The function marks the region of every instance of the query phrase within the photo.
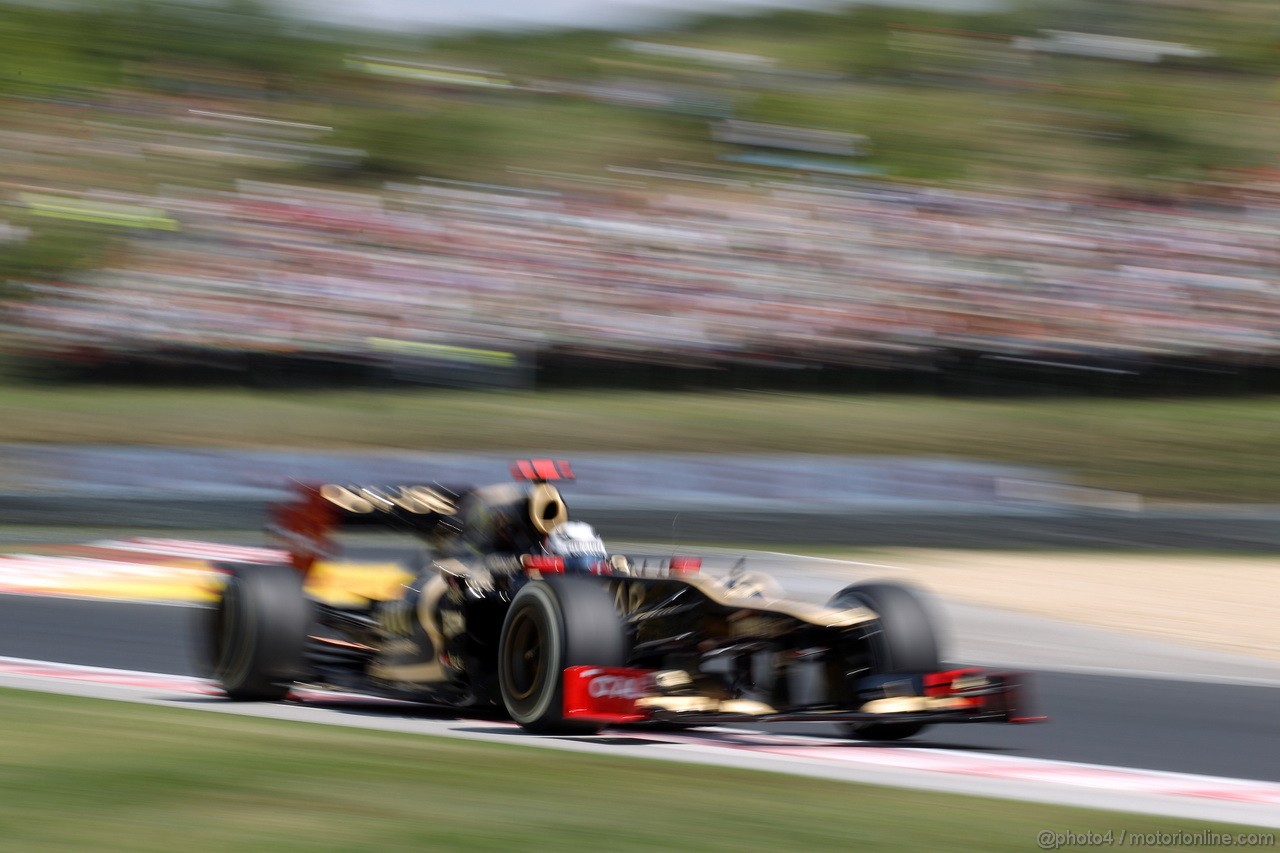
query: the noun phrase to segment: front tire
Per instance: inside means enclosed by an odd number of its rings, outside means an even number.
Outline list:
[[[283,565],[247,565],[230,567],[226,585],[218,601],[206,617],[206,651],[213,678],[231,699],[237,701],[277,701],[285,698],[296,680],[303,675],[306,641],[313,619],[312,607],[303,590],[303,577],[295,568]]]
[[[942,669],[937,631],[922,593],[914,587],[886,581],[853,584],[843,589],[831,599],[828,606],[845,608],[863,606],[877,613],[879,630],[871,639],[876,674],[933,672]],[[927,726],[923,723],[847,723],[845,729],[851,737],[865,740],[894,741],[914,736]]]
[[[626,638],[622,621],[604,584],[588,578],[554,576],[529,582],[515,596],[503,624],[498,653],[499,685],[503,702],[512,719],[528,731],[545,734],[591,734],[601,729],[599,724],[568,720],[564,718],[563,669],[580,665],[623,666],[626,662]]]

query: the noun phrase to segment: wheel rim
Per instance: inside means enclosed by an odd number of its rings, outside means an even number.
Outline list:
[[[518,702],[526,702],[535,698],[546,679],[547,664],[545,651],[545,627],[530,608],[526,608],[515,614],[508,635],[508,652],[503,663],[506,669],[508,692],[511,699]]]

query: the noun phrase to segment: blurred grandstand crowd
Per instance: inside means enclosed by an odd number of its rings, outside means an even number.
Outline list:
[[[132,204],[173,226],[141,229],[119,264],[68,280],[32,285],[35,298],[13,305],[9,320],[26,350],[56,357],[107,359],[119,354],[211,351],[317,354],[358,361],[390,354],[454,357],[460,352],[509,353],[528,359],[544,351],[574,351],[621,359],[716,363],[744,359],[889,367],[959,350],[993,357],[1097,362],[1167,356],[1233,360],[1268,359],[1280,354],[1280,208],[1254,204],[1201,210],[1109,205],[1083,199],[1017,197],[990,192],[778,185],[767,192],[572,194],[423,182],[359,194],[246,182],[230,193],[185,191],[150,198],[106,197],[113,205]]]
[[[738,364],[925,370],[962,360],[1123,373],[1170,360],[1249,366],[1280,363],[1280,206],[1262,191],[1227,195],[1213,203],[1123,204],[1090,196],[981,189],[910,188],[871,180],[828,183],[762,180],[753,184],[655,183],[574,192],[423,180],[358,191],[246,180],[218,192],[173,184],[156,192],[66,189],[67,183],[6,182],[6,202],[29,212],[108,223],[133,235],[102,269],[27,283],[0,316],[11,345],[37,359],[93,364],[216,361],[243,366],[259,355],[384,369],[416,364],[492,376],[568,358],[716,368]],[[38,176],[40,158],[93,156],[104,162],[168,153],[175,143],[115,137],[99,128],[88,138],[6,133],[5,150],[25,152]],[[209,145],[209,138],[191,137],[180,145]]]
[[[1112,15],[1107,4],[1071,4],[1074,18],[1144,38],[1060,32],[1043,20],[874,12],[707,22],[691,46],[681,34],[646,42],[570,34],[549,42],[508,38],[353,54],[326,35],[310,39],[254,1],[213,5],[155,2],[122,12],[16,4],[14,51],[0,67],[0,252],[0,335],[0,347],[39,365],[215,367],[244,375],[268,363],[312,364],[311,372],[505,384],[542,381],[579,363],[607,373],[624,365],[717,371],[838,372],[1072,371],[1103,378],[1163,369],[1269,371],[1280,386],[1280,177],[1229,171],[1273,161],[1267,117],[1255,121],[1253,95],[1223,103],[1245,74],[1259,93],[1274,86],[1270,42],[1251,38],[1265,3],[1225,12],[1159,9]],[[889,122],[866,136],[851,131],[884,109],[874,97],[838,122],[822,118],[846,98],[869,94],[915,118],[944,101],[916,98],[927,88],[1002,104],[985,116],[954,115],[934,128]],[[1147,39],[1148,30],[1184,37],[1209,20],[1225,28],[1207,49]],[[1159,180],[1169,189],[1140,201],[1106,194]],[[494,61],[500,72],[438,64],[463,54]],[[954,170],[915,173],[937,147]],[[870,164],[881,148],[929,155]],[[944,128],[964,124],[983,131],[959,145]],[[813,67],[796,59],[819,45],[832,54]],[[557,118],[566,126],[539,142],[528,137]],[[1245,139],[1238,151],[1220,140],[1226,126]],[[769,55],[742,52],[767,34]]]

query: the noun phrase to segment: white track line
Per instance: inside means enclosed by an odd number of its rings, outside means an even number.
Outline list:
[[[628,753],[644,757],[679,757],[717,764],[863,781],[1050,802],[1059,801],[1102,808],[1231,821],[1262,826],[1280,826],[1280,783],[972,752],[839,741],[823,738],[717,728],[677,733],[626,732],[628,741],[653,744]],[[56,682],[212,696],[220,692],[204,679],[109,668],[80,666],[0,656],[0,676],[14,686]],[[518,736],[519,743],[595,752],[613,749],[608,737],[567,739],[519,736],[511,724],[483,721],[488,736],[475,732],[476,721],[416,720],[392,713],[389,720],[399,731],[505,740]],[[213,703],[210,708],[279,717],[287,706],[304,720],[358,725],[350,715],[336,718],[325,713],[324,704],[378,700],[354,695],[302,691],[303,705],[278,705]],[[492,734],[496,725],[504,734]]]

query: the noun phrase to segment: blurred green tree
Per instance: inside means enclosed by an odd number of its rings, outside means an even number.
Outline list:
[[[334,134],[334,144],[363,150],[360,166],[364,172],[382,176],[399,176],[472,177],[498,165],[495,158],[507,133],[499,114],[480,105],[459,104],[417,113],[402,111],[375,111],[350,116]]]
[[[6,244],[0,254],[0,287],[4,287],[6,296],[21,295],[21,290],[10,287],[14,281],[54,279],[76,271],[98,267],[112,247],[118,244],[119,235],[109,233],[109,229],[87,223],[63,221],[44,224],[23,242]]]

